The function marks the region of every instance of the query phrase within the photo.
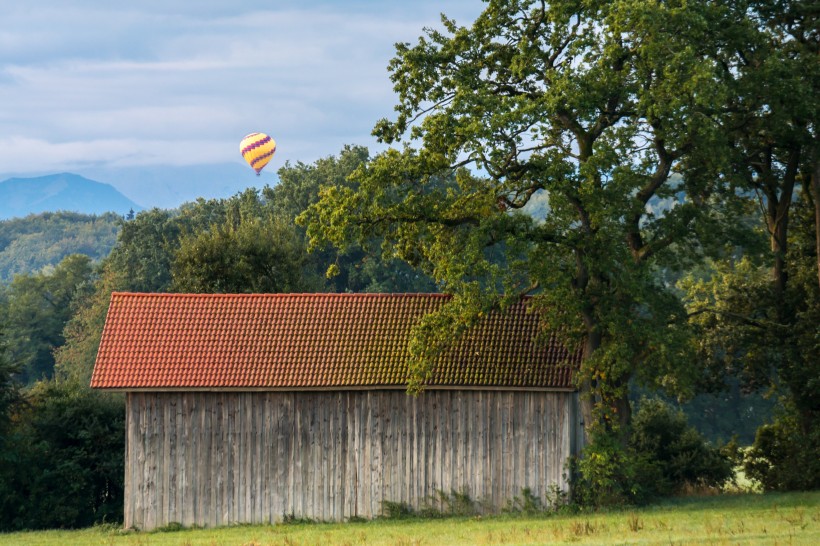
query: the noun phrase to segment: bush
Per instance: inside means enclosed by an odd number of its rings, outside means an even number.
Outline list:
[[[636,488],[634,459],[630,457],[630,453],[624,449],[615,435],[594,430],[589,444],[584,447],[582,455],[578,458],[571,460],[570,465],[574,481],[572,500],[576,505],[593,507],[622,505],[635,502],[640,495]]]
[[[95,523],[121,521],[123,502],[123,478],[124,408],[121,400],[77,385],[49,381],[39,383],[28,392],[15,418],[0,459],[0,530],[86,527]]]
[[[753,447],[745,454],[743,465],[747,477],[759,481],[765,490],[770,491],[812,490],[820,488],[820,424],[810,425],[806,431],[801,428],[796,417],[791,413],[782,414],[773,424],[763,426],[758,429]]]
[[[702,435],[689,425],[683,413],[658,400],[643,399],[633,419],[629,445],[634,455],[636,468],[635,478],[641,495],[647,499],[679,493],[685,486],[721,486],[731,478],[733,473],[730,459],[708,443]]]

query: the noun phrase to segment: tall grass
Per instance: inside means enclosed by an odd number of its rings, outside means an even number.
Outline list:
[[[804,493],[755,495],[751,494],[677,498],[647,508],[574,514],[544,515],[509,514],[493,517],[478,516],[425,519],[418,518],[333,524],[303,522],[270,526],[240,526],[215,529],[180,530],[148,533],[127,532],[108,526],[75,531],[58,531],[0,534],[0,545],[37,546],[87,544],[93,545],[210,546],[235,545],[251,546],[274,545],[413,545],[464,544],[477,545],[514,544],[518,545],[557,544],[724,545],[749,544],[820,545],[820,492]]]

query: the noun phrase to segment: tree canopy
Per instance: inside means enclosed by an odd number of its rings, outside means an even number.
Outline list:
[[[626,393],[633,379],[680,395],[691,395],[707,370],[694,364],[697,345],[678,291],[662,273],[686,268],[709,256],[719,259],[732,255],[749,223],[749,195],[759,195],[772,241],[774,279],[780,284],[787,245],[788,213],[796,186],[811,189],[810,177],[816,172],[817,50],[816,14],[796,2],[647,2],[639,0],[577,2],[489,1],[481,15],[468,27],[442,16],[443,30],[427,29],[416,44],[400,43],[389,66],[397,98],[395,118],[378,121],[373,133],[390,148],[356,170],[348,184],[322,188],[321,198],[302,215],[312,246],[329,242],[343,248],[376,237],[384,240],[383,253],[422,267],[442,289],[456,295],[449,307],[421,322],[412,345],[417,390],[422,388],[435,356],[457,332],[495,306],[503,306],[522,295],[531,295],[545,326],[565,332],[567,342],[584,345],[584,361],[578,375],[589,439],[612,434],[625,446],[631,409]],[[618,472],[618,457],[606,458],[609,469],[592,469],[596,456],[581,462],[590,475]],[[544,217],[527,214],[536,199]],[[661,201],[668,205],[659,210],[650,205]]]

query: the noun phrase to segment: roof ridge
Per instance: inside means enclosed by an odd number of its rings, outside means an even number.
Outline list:
[[[306,293],[179,293],[157,292],[140,292],[114,291],[111,296],[170,298],[206,298],[221,299],[244,298],[279,298],[283,299],[290,298],[357,298],[437,298],[448,299],[452,298],[452,294],[430,293]]]

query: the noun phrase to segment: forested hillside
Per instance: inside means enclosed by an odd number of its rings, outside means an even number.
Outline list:
[[[107,256],[115,244],[122,218],[114,213],[95,215],[67,212],[46,212],[21,218],[0,221],[0,283],[8,283],[16,274],[40,271],[47,266],[54,266],[69,254],[82,254],[96,261]]]

